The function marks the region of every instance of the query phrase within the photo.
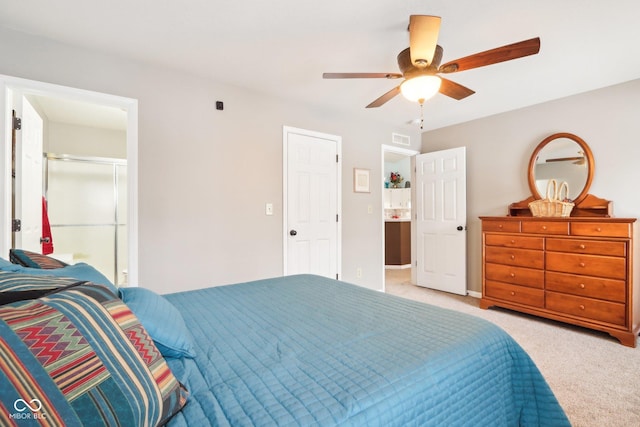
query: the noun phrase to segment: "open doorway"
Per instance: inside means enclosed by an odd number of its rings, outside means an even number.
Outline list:
[[[383,291],[386,290],[387,280],[395,283],[410,282],[412,275],[412,214],[413,210],[412,203],[415,192],[411,185],[413,174],[412,156],[417,155],[418,151],[394,146],[382,145],[382,161],[383,181],[381,185],[382,197],[383,235]]]
[[[13,125],[12,114],[16,99],[27,100],[34,105],[40,116],[44,118],[44,146],[39,150],[44,166],[48,163],[58,175],[68,176],[69,157],[75,156],[75,165],[81,160],[85,169],[87,158],[101,164],[110,159],[126,163],[126,176],[117,170],[114,180],[126,181],[126,191],[120,193],[119,206],[126,206],[126,213],[119,211],[124,227],[115,220],[114,232],[127,228],[115,242],[116,251],[120,251],[120,265],[126,268],[110,268],[103,272],[116,283],[127,283],[137,284],[138,273],[137,262],[137,100],[5,76],[0,76],[0,128],[5,129],[5,140],[0,142],[0,149],[8,160],[0,163],[0,185],[3,203],[0,213],[0,225],[3,231],[0,235],[0,256],[6,257],[15,237],[11,230],[13,225],[11,208],[12,188],[11,142],[11,137]],[[115,149],[103,140],[101,144],[99,134],[122,133],[121,147]],[[44,196],[47,185],[46,174],[39,181],[37,187],[41,188],[40,197]],[[53,150],[49,150],[47,137],[55,133],[57,141]],[[16,188],[17,203],[27,206],[20,191],[22,183]],[[67,224],[57,224],[67,235],[70,230]],[[41,154],[50,151],[56,151],[56,156],[47,158]],[[75,140],[76,149],[66,143]],[[67,200],[68,192],[63,192],[62,197]],[[81,247],[77,252],[81,255],[85,253]],[[97,197],[99,203],[108,199]],[[78,136],[83,130],[86,137]],[[87,224],[75,224],[85,228]],[[21,174],[16,167],[16,176]],[[75,128],[74,136],[69,132]],[[109,196],[109,200],[113,201],[115,197]],[[126,269],[126,276],[121,275]],[[71,240],[78,241],[74,236]],[[121,129],[114,130],[114,126]]]

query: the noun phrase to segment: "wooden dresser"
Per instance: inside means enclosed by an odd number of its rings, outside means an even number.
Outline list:
[[[626,346],[635,347],[640,326],[638,291],[633,289],[632,270],[633,228],[636,220],[628,218],[587,217],[548,218],[518,216],[482,217],[483,268],[482,297],[480,307],[486,309],[493,305],[598,330],[607,332]]]

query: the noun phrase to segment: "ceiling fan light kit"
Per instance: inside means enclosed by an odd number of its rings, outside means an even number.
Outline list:
[[[457,100],[463,99],[475,93],[473,90],[447,79],[437,76],[437,74],[448,74],[490,65],[531,55],[538,54],[540,47],[540,41],[538,37],[507,45],[468,56],[440,65],[443,54],[443,48],[437,44],[441,19],[440,17],[425,15],[411,15],[408,29],[410,37],[410,47],[398,53],[397,61],[401,74],[397,73],[324,73],[322,78],[329,79],[362,78],[384,78],[389,79],[404,78],[404,82],[390,90],[369,104],[366,108],[373,108],[381,106],[400,93],[408,100],[422,104],[438,92]]]
[[[441,84],[441,80],[438,76],[432,75],[422,75],[424,76],[419,76],[406,80],[400,85],[400,89],[403,96],[410,101],[414,102],[418,102],[421,104],[435,95],[439,91]]]

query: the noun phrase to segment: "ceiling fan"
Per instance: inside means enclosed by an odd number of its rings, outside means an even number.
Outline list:
[[[546,163],[553,162],[572,162],[573,164],[580,165],[585,165],[586,163],[586,158],[584,152],[585,151],[578,151],[579,156],[572,157],[552,158],[546,159]]]
[[[439,74],[448,74],[524,57],[538,53],[540,48],[540,41],[539,37],[507,45],[468,56],[440,65],[443,54],[443,48],[437,42],[441,21],[441,17],[425,15],[411,15],[408,29],[410,34],[410,47],[405,49],[398,54],[397,60],[401,73],[323,73],[323,79],[370,78],[405,79],[402,83],[384,94],[369,104],[366,108],[380,107],[400,93],[411,101],[417,101],[422,105],[424,101],[439,92],[457,100],[461,100],[475,93],[473,90],[438,75]]]

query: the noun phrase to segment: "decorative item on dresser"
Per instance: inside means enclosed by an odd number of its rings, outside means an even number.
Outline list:
[[[593,175],[594,162],[591,152],[585,142],[572,134],[556,134],[542,141],[532,155],[529,170],[529,184],[534,196],[509,206],[509,216],[482,217],[483,267],[483,286],[480,307],[486,309],[494,305],[609,333],[624,345],[635,348],[640,327],[640,293],[633,287],[633,242],[635,218],[612,218],[612,202],[587,194]],[[582,180],[572,185],[576,189],[574,201],[575,205],[570,217],[533,217],[526,207],[532,201],[540,198],[540,182],[550,178],[541,179],[538,167],[541,157],[546,157],[546,162],[566,161],[567,172],[556,169],[553,173],[568,175],[556,177],[561,181],[574,176],[570,169],[576,166],[588,165]],[[551,150],[567,144],[566,139],[574,141],[580,156],[566,156],[566,152],[553,154]],[[558,140],[556,148],[548,146]]]

